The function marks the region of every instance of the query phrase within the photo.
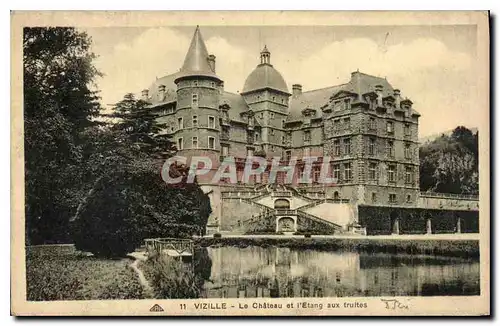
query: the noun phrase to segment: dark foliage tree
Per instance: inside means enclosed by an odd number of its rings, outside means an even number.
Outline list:
[[[431,191],[447,193],[466,194],[478,194],[478,135],[465,127],[461,126],[454,129],[450,136],[442,135],[433,141],[420,147],[419,155],[420,157],[420,189],[423,191]]]
[[[82,139],[79,135],[84,129],[93,124],[92,119],[100,109],[97,93],[93,89],[93,81],[99,74],[92,62],[96,56],[90,51],[91,39],[84,33],[72,28],[37,27],[24,29],[23,40],[23,59],[24,71],[23,80],[24,104],[25,176],[26,202],[25,206],[27,239],[28,243],[57,242],[68,241],[68,219],[78,204],[78,200],[75,196],[79,183],[74,181],[82,158]]]
[[[82,201],[72,221],[72,231],[75,244],[78,249],[92,252],[97,255],[108,257],[124,255],[136,249],[142,242],[144,238],[157,237],[189,237],[195,234],[203,234],[211,210],[209,198],[196,183],[186,183],[187,171],[184,166],[174,166],[171,171],[172,177],[179,175],[183,176],[183,181],[174,186],[166,184],[161,177],[162,158],[171,156],[175,148],[166,135],[161,135],[161,131],[164,126],[158,122],[157,116],[149,109],[146,102],[136,100],[132,94],[128,94],[114,108],[109,117],[117,120],[105,127],[94,128],[89,130],[95,152],[91,153],[88,160],[88,170],[95,181]]]

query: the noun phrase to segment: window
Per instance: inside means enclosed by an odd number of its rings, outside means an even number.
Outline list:
[[[214,88],[215,88],[215,82],[211,82],[211,87]]]
[[[311,139],[311,132],[309,131],[304,131],[304,140],[305,142],[309,142]]]
[[[275,101],[275,96],[273,96],[272,99],[272,101]]]
[[[208,128],[216,129],[215,128],[215,117],[211,116],[208,116]]]
[[[248,118],[248,125],[249,127],[253,127],[254,125],[254,117],[250,116]]]
[[[177,148],[178,150],[182,150],[183,148],[183,138],[181,137],[182,138],[178,138],[177,141]]]
[[[334,164],[333,167],[333,178],[337,180],[337,183],[340,179],[340,164]]]
[[[317,166],[313,168],[313,183],[318,183],[318,182],[320,178],[320,174],[321,170],[320,167]]]
[[[274,129],[270,129],[270,135],[274,135],[275,134],[275,130]]]
[[[372,130],[373,131],[377,129],[376,126],[376,119],[374,117],[370,117],[369,120],[369,130]]]
[[[352,179],[352,168],[351,163],[344,163],[344,179],[348,181]]]
[[[285,160],[288,161],[291,159],[291,152],[292,151],[288,150],[286,151],[285,152]]]
[[[221,148],[222,153],[221,151],[221,153],[223,157],[224,157],[228,156],[229,152],[229,146],[227,145],[222,145]]]
[[[340,130],[340,119],[337,119],[333,120],[333,122],[334,130],[336,131]]]
[[[209,149],[215,149],[215,138],[213,137],[208,137],[208,145]]]
[[[264,118],[264,114],[262,111],[260,114],[260,118],[263,119]]]
[[[404,129],[404,135],[409,136],[411,135],[411,131],[410,124],[405,124]]]
[[[344,100],[344,109],[350,109],[351,107],[351,100],[352,99],[348,98]]]
[[[375,142],[376,142],[375,138],[370,138],[369,141],[369,146],[368,151],[369,155],[375,155]]]
[[[198,86],[198,82],[196,79],[193,83],[195,87]]]
[[[338,191],[335,191],[334,194],[333,198],[335,199],[333,200],[340,200],[340,196]]]
[[[376,180],[377,164],[375,163],[370,163],[369,166],[369,180]]]
[[[394,165],[389,165],[388,168],[388,182],[394,182],[396,181],[395,176],[396,170],[396,166]]]
[[[411,159],[411,148],[410,144],[405,144],[405,154],[404,154],[406,159]]]
[[[259,142],[260,140],[260,133],[256,132],[255,132],[254,136],[255,142]]]
[[[389,194],[389,202],[392,203],[396,203],[396,194]]]
[[[406,200],[407,203],[411,203],[411,196],[412,195],[408,194]]]
[[[282,140],[281,141],[283,145],[286,143],[286,139],[285,136],[282,136]]]
[[[192,118],[192,123],[193,127],[197,127],[198,125],[198,117],[195,115],[193,115]]]
[[[349,130],[350,128],[350,119],[348,116],[346,119],[345,117],[343,121],[344,123],[344,128],[345,130]]]
[[[350,138],[346,138],[346,140],[345,138],[343,142],[344,144],[344,155],[350,155],[351,151],[351,140]]]
[[[336,156],[340,156],[341,154],[341,149],[340,140],[336,139],[338,140],[334,140],[334,155]]]
[[[303,157],[309,157],[310,155],[310,148],[303,148]]]
[[[192,94],[192,105],[193,107],[197,107],[198,105],[198,94]]]
[[[184,128],[183,122],[183,118],[181,117],[179,117],[178,120],[178,128],[179,130]]]
[[[393,124],[393,122],[389,121],[388,121],[386,126],[386,130],[388,134],[390,134],[394,133]]]
[[[282,128],[285,128],[285,120],[282,120]]]
[[[198,137],[192,137],[192,148],[198,148]]]
[[[390,157],[394,157],[394,142],[392,141],[387,141],[387,148],[386,146],[387,156]]]
[[[408,166],[405,169],[405,181],[407,184],[411,184],[413,181],[412,167]]]
[[[377,194],[376,192],[372,192],[371,195],[371,199],[372,203],[376,203],[377,201]]]
[[[248,148],[247,151],[247,156],[249,157],[253,156],[254,150],[252,148]]]
[[[274,112],[271,112],[270,114],[270,118],[273,119],[274,119],[275,115]]]

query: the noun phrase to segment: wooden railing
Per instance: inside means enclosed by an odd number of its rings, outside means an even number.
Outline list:
[[[156,239],[145,239],[146,250],[151,253],[154,252],[159,253],[165,250],[176,250],[179,254],[183,252],[193,254],[194,250],[194,245],[192,240],[188,239],[166,238],[158,238]]]

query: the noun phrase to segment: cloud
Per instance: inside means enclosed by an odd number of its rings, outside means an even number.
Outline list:
[[[473,68],[474,59],[466,54],[451,50],[440,40],[432,38],[418,38],[407,42],[394,44],[385,47],[368,38],[353,38],[330,43],[303,56],[298,55],[288,49],[285,36],[282,45],[271,43],[272,53],[271,61],[277,70],[281,72],[288,84],[301,83],[305,90],[320,88],[347,82],[352,71],[359,70],[366,73],[386,77],[393,86],[401,89],[403,96],[408,96],[413,100],[415,108],[422,114],[420,129],[422,136],[452,128],[460,124],[476,125],[477,118],[473,109],[475,101],[475,76]],[[103,104],[114,103],[122,98],[125,93],[132,92],[139,94],[141,89],[149,87],[156,77],[161,77],[179,70],[189,45],[191,35],[184,35],[170,28],[149,28],[130,41],[118,43],[97,60],[96,65],[106,76],[99,81],[99,87],[102,92]],[[206,40],[208,51],[216,55],[216,65],[217,73],[225,82],[226,90],[236,92],[242,89],[245,79],[259,62],[259,53],[255,51],[255,44],[237,46],[225,38],[216,35]]]
[[[141,34],[130,42],[124,42],[116,44],[106,55],[101,55],[96,61],[96,67],[106,75],[97,82],[102,96],[104,105],[115,103],[121,99],[123,95],[129,92],[138,93],[143,89],[149,87],[155,79],[179,70],[182,65],[190,40],[171,29],[167,28],[152,28],[146,30]],[[98,49],[93,49],[98,53]]]

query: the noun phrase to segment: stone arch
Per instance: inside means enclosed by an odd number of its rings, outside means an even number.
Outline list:
[[[281,216],[276,218],[276,232],[296,232],[297,230],[297,222],[296,217],[285,216]]]
[[[279,198],[274,201],[274,208],[277,209],[282,210],[286,210],[290,209],[290,202],[288,199],[280,198]]]

